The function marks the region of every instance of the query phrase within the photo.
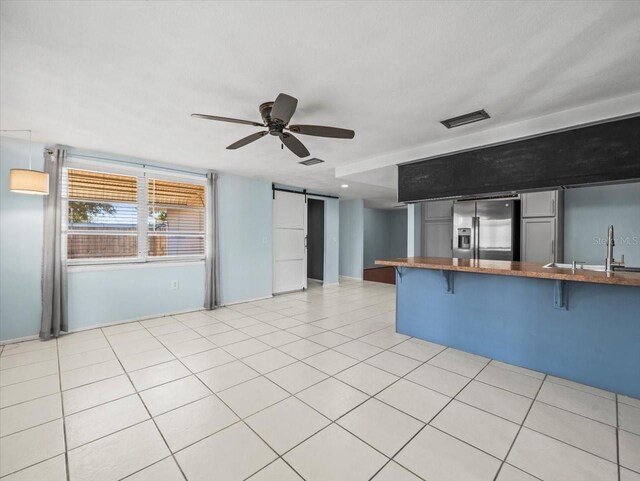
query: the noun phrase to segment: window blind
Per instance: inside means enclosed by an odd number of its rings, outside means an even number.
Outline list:
[[[72,169],[68,169],[67,180],[68,213],[67,224],[67,259],[113,258],[129,258],[138,256],[137,177],[94,172]]]
[[[204,255],[205,223],[205,186],[150,178],[147,185],[149,214],[148,221],[148,256],[153,257],[159,257]]]
[[[73,263],[114,262],[125,260],[140,262],[182,258],[205,258],[205,207],[206,188],[204,183],[174,180],[163,175],[159,178],[143,170],[132,174],[84,170],[84,166],[69,166],[63,176],[63,193],[67,214],[63,228],[66,234],[68,259]]]

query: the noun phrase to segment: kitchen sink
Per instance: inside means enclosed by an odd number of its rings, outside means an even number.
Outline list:
[[[627,272],[640,273],[640,267],[622,266],[614,266],[613,268],[614,272]]]
[[[605,272],[605,265],[600,265],[578,264],[578,262],[575,266],[575,270],[583,270],[598,271]],[[545,268],[553,268],[566,269],[573,270],[574,267],[573,264],[567,263],[557,263],[553,262],[542,266]]]

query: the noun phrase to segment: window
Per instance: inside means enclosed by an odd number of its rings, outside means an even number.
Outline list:
[[[137,172],[130,175],[81,169],[70,166],[66,171],[64,189],[67,205],[66,225],[67,256],[70,264],[110,262],[140,262],[186,258],[202,259],[205,252],[205,203],[206,193],[204,181],[167,180],[166,176],[158,176],[146,171]]]
[[[203,186],[177,182],[165,181],[151,178],[148,182],[148,204],[149,208],[148,227],[148,255],[154,257],[180,256],[204,254],[205,222],[205,190]]]
[[[116,258],[129,258],[138,256],[137,185],[137,177],[68,169],[68,214],[67,259]]]

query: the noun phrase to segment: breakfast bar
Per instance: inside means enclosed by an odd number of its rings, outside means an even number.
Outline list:
[[[640,398],[640,272],[608,272],[578,268],[546,267],[542,264],[506,261],[428,257],[411,257],[376,261],[376,265],[393,266],[396,270],[397,308],[396,329],[400,333],[626,395]]]

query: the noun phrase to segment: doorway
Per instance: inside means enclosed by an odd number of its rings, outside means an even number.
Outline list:
[[[325,208],[323,200],[314,199],[308,198],[307,217],[307,277],[311,280],[322,282],[324,279],[324,219],[325,215],[324,210]]]

